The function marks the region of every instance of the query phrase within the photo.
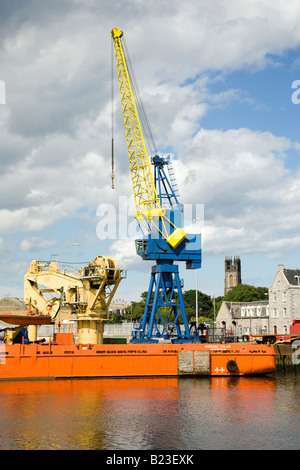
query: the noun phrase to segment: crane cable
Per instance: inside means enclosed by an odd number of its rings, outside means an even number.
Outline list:
[[[111,131],[112,135],[111,142],[111,166],[112,164],[111,181],[112,179],[111,186],[113,190],[114,188],[114,97],[113,76],[113,56],[114,52],[113,47],[113,43],[111,43]]]

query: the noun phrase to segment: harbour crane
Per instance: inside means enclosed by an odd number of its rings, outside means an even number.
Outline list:
[[[175,263],[185,261],[187,269],[197,269],[201,267],[201,234],[186,234],[184,228],[184,218],[183,205],[179,203],[179,198],[170,155],[164,155],[155,151],[150,161],[155,168],[153,174],[142,130],[141,123],[132,83],[132,74],[129,69],[128,55],[125,51],[122,40],[123,32],[117,28],[113,28],[111,32],[114,47],[128,152],[135,204],[137,222],[145,234],[142,238],[136,240],[136,252],[145,260],[152,260],[156,262],[152,269],[146,303],[142,320],[132,333],[131,343],[144,343],[164,341],[179,342],[199,342],[198,330],[192,331],[189,325],[184,303],[179,268]]]

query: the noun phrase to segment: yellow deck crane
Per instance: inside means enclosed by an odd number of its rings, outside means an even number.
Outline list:
[[[120,269],[116,260],[112,257],[97,256],[93,261],[75,271],[66,265],[59,269],[57,261],[48,262],[32,261],[24,279],[24,300],[28,310],[7,312],[0,315],[0,320],[13,326],[0,329],[0,338],[7,344],[13,344],[19,334],[29,342],[37,342],[37,329],[39,325],[53,324],[61,306],[70,307],[71,318],[77,322],[78,344],[103,344],[103,338],[104,322],[109,319],[109,307],[120,282],[127,272]]]
[[[32,261],[27,273],[24,277],[24,300],[29,311],[35,312],[39,315],[48,315],[54,320],[59,310],[61,305],[70,307],[77,323],[78,339],[78,344],[103,344],[103,338],[104,322],[109,319],[109,306],[117,289],[122,277],[122,271],[113,257],[98,256],[86,266],[81,268],[75,273],[67,268],[59,269],[56,260],[45,264],[36,260]],[[30,341],[36,341],[36,327],[32,325]]]

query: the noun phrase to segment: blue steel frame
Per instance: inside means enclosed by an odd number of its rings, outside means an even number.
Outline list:
[[[169,157],[165,158],[158,155],[154,155],[152,163],[154,164],[154,181],[156,189],[160,202],[161,207],[165,206],[164,199],[169,203],[169,208],[174,208],[176,205],[179,206],[178,198],[174,191],[174,189],[168,178],[164,168],[168,163]]]
[[[132,334],[131,342],[136,343],[141,343],[158,342],[159,339],[170,340],[174,343],[177,342],[192,342],[198,339],[198,331],[195,336],[191,336],[182,293],[181,284],[178,267],[172,263],[163,263],[157,262],[156,266],[153,266],[150,281],[144,314],[141,325],[137,325]],[[161,309],[168,306],[169,310],[167,319],[163,320]]]
[[[161,340],[169,340],[174,343],[199,342],[199,334],[197,330],[191,335],[185,308],[178,265],[174,265],[174,261],[186,261],[187,269],[201,268],[201,235],[187,235],[184,241],[176,249],[172,249],[159,233],[152,233],[146,238],[136,241],[137,252],[143,259],[156,261],[156,265],[152,267],[150,282],[143,317],[141,323],[135,325],[131,339],[131,343],[152,343]],[[167,200],[173,218],[182,220],[182,209],[165,172],[163,167],[166,163],[163,157],[156,156],[152,159],[155,167],[154,178],[161,205],[164,206],[163,198]],[[168,307],[168,318],[163,321],[162,309]]]

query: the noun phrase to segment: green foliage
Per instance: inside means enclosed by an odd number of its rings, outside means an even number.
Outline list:
[[[125,320],[130,321],[136,321],[142,318],[144,312],[145,302],[146,301],[142,300],[139,302],[132,301],[130,306],[125,309],[126,311],[125,315],[123,317]]]
[[[131,302],[130,306],[126,308],[126,313],[123,317],[123,319],[129,321],[133,321],[141,319],[144,313],[144,309],[146,304],[147,296],[147,291],[141,293],[141,300],[138,302]],[[198,291],[198,317],[203,322],[209,319],[213,319],[213,302],[210,296]],[[189,321],[195,321],[196,309],[196,290],[189,290],[185,292],[184,291],[183,295],[187,316]],[[164,307],[159,310],[164,321],[167,319],[170,311],[170,307]],[[178,296],[176,293],[176,299]]]
[[[205,315],[209,312],[213,305],[211,297],[199,291],[198,292],[198,311]],[[188,308],[196,309],[196,290],[188,290],[183,293],[183,300],[184,298],[185,307]]]
[[[118,323],[122,323],[123,319],[123,316],[117,313],[114,313],[110,319],[109,318],[109,323],[114,323],[114,324]]]
[[[262,300],[267,300],[266,294],[268,293],[268,289],[264,287],[255,287],[251,285],[243,284],[239,284],[231,289],[226,295],[223,300],[225,301],[240,302],[250,302]]]

